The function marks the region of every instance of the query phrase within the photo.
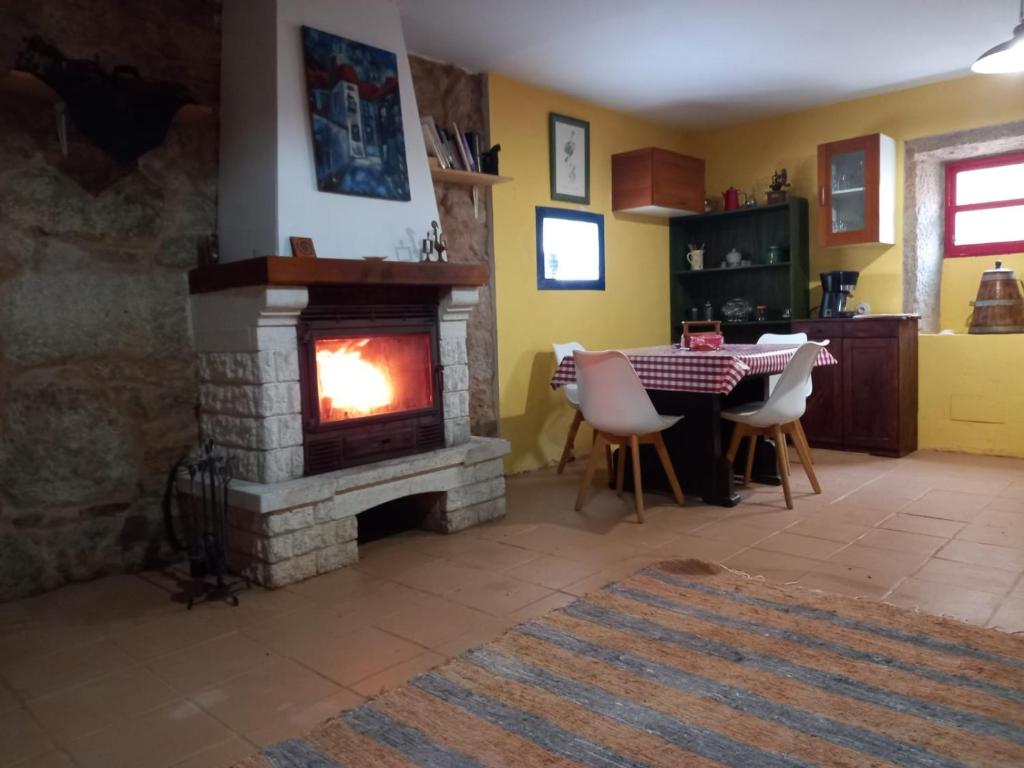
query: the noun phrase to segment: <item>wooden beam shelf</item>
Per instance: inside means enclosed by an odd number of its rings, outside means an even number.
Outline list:
[[[455,184],[469,186],[492,186],[513,181],[513,178],[496,175],[452,169],[448,169],[432,166],[430,170],[432,179],[436,182]]]
[[[193,269],[189,273],[190,293],[202,293],[247,286],[311,286],[357,284],[368,285],[479,286],[488,284],[489,274],[486,264],[456,264],[441,262],[412,262],[348,259],[266,256]]]

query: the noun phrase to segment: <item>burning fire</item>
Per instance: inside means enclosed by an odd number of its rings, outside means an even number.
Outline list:
[[[358,340],[331,340],[332,349],[318,348],[316,352],[318,383],[322,417],[331,418],[333,411],[341,411],[344,418],[366,416],[390,405],[394,398],[394,390],[388,377],[373,364],[362,359],[362,350],[370,341],[369,337]]]

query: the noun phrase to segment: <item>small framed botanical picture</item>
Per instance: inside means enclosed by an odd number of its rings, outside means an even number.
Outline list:
[[[589,122],[554,113],[549,114],[549,144],[551,195],[552,200],[589,204]]]

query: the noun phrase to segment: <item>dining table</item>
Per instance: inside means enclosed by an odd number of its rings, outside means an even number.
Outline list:
[[[762,401],[767,398],[769,377],[782,372],[800,346],[795,344],[726,344],[714,351],[694,351],[673,344],[619,350],[626,355],[659,413],[684,417],[662,433],[668,452],[684,493],[701,497],[707,503],[730,507],[740,502],[733,465],[725,455],[733,424],[721,418],[722,410],[742,404]],[[753,480],[758,482],[779,484],[774,445],[770,440],[760,439],[755,457]],[[642,456],[641,469],[645,489],[669,489],[669,483],[655,454]],[[576,382],[575,364],[571,354],[559,364],[549,382],[554,389]],[[826,346],[818,354],[814,366],[835,365],[837,361]],[[626,486],[632,487],[631,466],[626,462]]]

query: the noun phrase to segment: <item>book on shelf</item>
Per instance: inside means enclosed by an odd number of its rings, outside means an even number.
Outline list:
[[[452,132],[454,143],[456,144],[460,160],[463,166],[464,170],[470,171],[474,171],[474,169],[470,153],[464,137],[457,124],[452,122]]]
[[[441,169],[450,167],[446,153],[440,143],[436,124],[432,118],[428,116],[421,118],[421,123],[427,154],[436,158]]]

